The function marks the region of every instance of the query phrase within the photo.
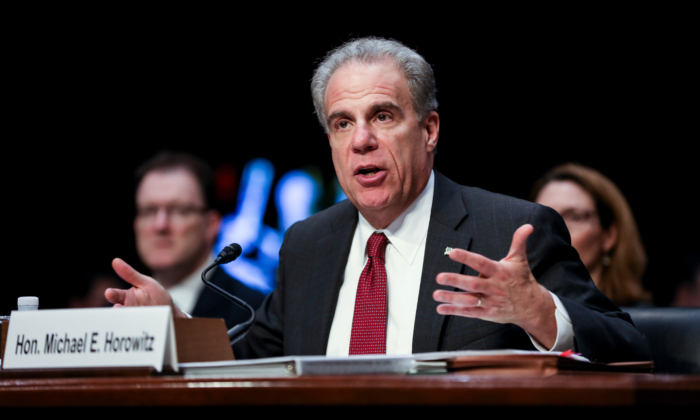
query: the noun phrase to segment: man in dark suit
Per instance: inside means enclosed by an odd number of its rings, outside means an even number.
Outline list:
[[[648,344],[631,323],[628,315],[622,312],[596,289],[575,250],[570,246],[568,232],[562,219],[551,208],[474,188],[460,186],[435,171],[435,188],[418,299],[412,345],[412,353],[440,351],[500,349],[536,349],[526,331],[513,323],[498,323],[479,318],[442,315],[437,309],[443,299],[434,300],[437,290],[460,290],[434,281],[440,273],[456,273],[477,276],[477,272],[454,257],[443,255],[447,246],[469,250],[495,261],[503,260],[511,252],[511,239],[520,225],[530,224],[535,228],[527,240],[527,262],[539,284],[558,296],[568,312],[573,328],[575,345],[571,348],[591,359],[606,362],[628,360],[651,360]],[[350,201],[345,201],[294,226],[287,233],[281,253],[277,287],[258,312],[258,320],[245,339],[233,346],[237,357],[245,358],[303,354],[308,355],[326,354],[347,258],[358,219],[358,211]],[[468,303],[467,308],[475,309],[475,303]],[[481,295],[484,302],[491,297]]]
[[[140,258],[151,271],[153,276],[171,295],[176,305],[184,311],[198,317],[223,318],[229,328],[246,320],[249,316],[246,311],[231,303],[204,285],[200,277],[201,272],[213,262],[212,249],[218,233],[221,220],[221,214],[212,207],[214,196],[214,174],[210,167],[203,161],[189,154],[165,151],[158,154],[140,166],[136,172],[136,202],[137,212],[134,224],[137,249]],[[228,276],[223,269],[217,268],[209,274],[209,280],[257,308],[264,298],[263,294]]]
[[[276,290],[266,299],[249,334],[233,347],[238,358],[323,354],[336,356],[373,353],[399,354],[445,350],[515,348],[545,351],[573,349],[592,359],[604,361],[651,360],[648,344],[628,318],[596,289],[571,244],[565,225],[556,212],[543,206],[455,184],[432,168],[440,128],[432,69],[421,56],[397,42],[366,37],[348,43],[331,52],[318,67],[312,81],[312,95],[320,123],[327,132],[338,179],[349,199],[288,229],[281,248]],[[106,295],[110,301],[121,304],[140,304],[172,302],[156,283],[116,259],[113,265],[119,275],[143,293],[110,290]]]

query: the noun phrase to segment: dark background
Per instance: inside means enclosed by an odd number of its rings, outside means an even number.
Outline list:
[[[650,261],[645,280],[657,304],[667,304],[679,276],[678,261],[688,252],[698,252],[697,195],[697,88],[696,46],[691,46],[688,26],[671,22],[617,20],[539,25],[498,25],[442,31],[438,28],[401,30],[318,27],[306,34],[304,25],[272,26],[249,32],[225,27],[219,31],[202,31],[184,26],[170,30],[135,31],[125,27],[95,28],[67,35],[64,30],[19,32],[10,37],[5,57],[6,126],[3,174],[5,190],[4,283],[0,301],[0,314],[9,314],[20,295],[39,295],[42,308],[63,307],[73,285],[89,271],[110,269],[110,259],[119,256],[139,267],[132,234],[134,168],[160,149],[186,150],[204,158],[214,166],[231,163],[240,173],[246,161],[261,156],[274,161],[278,177],[288,170],[313,165],[330,181],[334,175],[328,143],[314,115],[308,86],[315,64],[327,51],[351,37],[373,35],[395,38],[415,49],[434,65],[439,91],[441,133],[436,168],[458,182],[526,199],[533,181],[557,163],[576,161],[596,168],[616,182],[632,205]]]

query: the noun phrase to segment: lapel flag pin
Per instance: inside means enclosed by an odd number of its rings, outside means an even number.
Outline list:
[[[452,250],[452,248],[450,247],[446,247],[444,254],[445,255],[449,255]]]

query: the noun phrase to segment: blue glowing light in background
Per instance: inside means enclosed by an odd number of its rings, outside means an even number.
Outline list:
[[[236,210],[223,218],[218,242],[215,247],[215,256],[227,245],[234,242],[240,244],[243,251],[241,256],[234,263],[223,266],[228,274],[250,287],[265,293],[272,291],[275,286],[275,273],[279,260],[279,252],[285,231],[293,224],[309,217],[319,210],[317,204],[323,193],[322,181],[306,170],[293,170],[286,173],[279,179],[274,191],[274,199],[278,217],[277,226],[267,226],[263,222],[275,174],[274,166],[267,159],[259,158],[248,162],[244,168],[238,195]],[[342,201],[346,198],[336,181],[334,185],[336,202]]]

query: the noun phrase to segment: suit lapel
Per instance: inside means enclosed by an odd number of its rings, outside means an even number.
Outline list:
[[[310,279],[308,292],[309,300],[306,307],[304,320],[305,324],[303,346],[304,350],[302,354],[315,355],[325,355],[329,338],[332,321],[334,317],[340,290],[343,282],[346,265],[358,219],[357,209],[348,201],[342,215],[331,222],[331,234],[319,240],[316,244],[314,254],[318,259],[314,266],[312,278]]]
[[[459,186],[435,170],[435,188],[426,245],[413,337],[413,353],[433,352],[439,350],[440,337],[446,317],[437,313],[436,309],[439,304],[433,298],[433,292],[439,288],[453,290],[455,289],[439,286],[436,281],[437,275],[442,272],[463,272],[465,266],[450,259],[445,253],[446,247],[468,249],[471,242],[471,236],[457,229],[468,215]]]

